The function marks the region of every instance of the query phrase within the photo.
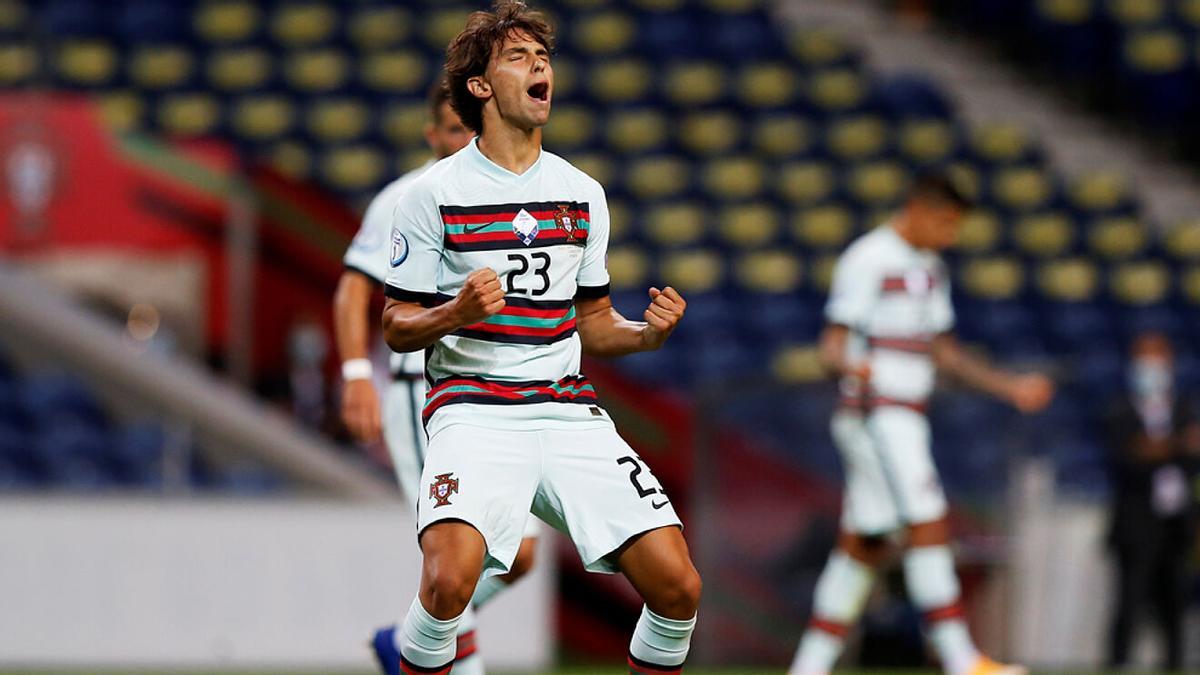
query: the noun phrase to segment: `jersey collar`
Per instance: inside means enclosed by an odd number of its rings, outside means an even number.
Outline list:
[[[470,141],[467,147],[467,152],[479,169],[488,175],[504,180],[523,179],[534,175],[540,168],[544,153],[540,146],[538,157],[523,174],[518,174],[496,164],[486,157],[478,148],[478,135]]]

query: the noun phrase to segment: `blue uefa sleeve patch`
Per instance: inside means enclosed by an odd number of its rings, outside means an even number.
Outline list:
[[[391,267],[395,268],[401,265],[407,258],[409,254],[409,246],[406,238],[403,233],[394,230],[392,234],[392,240],[390,260]]]

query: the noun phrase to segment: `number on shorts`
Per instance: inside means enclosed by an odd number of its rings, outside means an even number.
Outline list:
[[[625,456],[616,460],[618,464],[631,464],[633,467],[630,473],[630,481],[637,491],[640,498],[645,498],[660,492],[655,488],[646,488],[641,485],[638,479],[643,470],[638,458],[631,456]]]

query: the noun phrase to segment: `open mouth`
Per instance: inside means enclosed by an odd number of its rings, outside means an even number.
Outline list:
[[[532,98],[539,101],[545,101],[548,99],[549,83],[543,82],[532,86],[527,90],[527,94]]]

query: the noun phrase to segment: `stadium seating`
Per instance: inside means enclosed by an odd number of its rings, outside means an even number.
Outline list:
[[[1159,327],[1187,340],[1200,336],[1200,223],[1179,223],[1161,243],[1140,212],[1137,193],[1124,176],[1101,170],[1066,181],[1047,162],[1037,137],[1013,124],[968,128],[938,84],[919,72],[880,76],[870,71],[851,39],[818,28],[791,32],[767,15],[766,3],[749,0],[547,0],[541,3],[561,26],[553,117],[544,142],[605,184],[613,217],[610,256],[614,302],[630,315],[641,315],[648,284],[674,283],[689,295],[688,317],[671,349],[622,361],[627,373],[657,385],[684,387],[744,377],[812,378],[811,349],[836,255],[852,238],[885,220],[917,173],[931,169],[948,169],[978,201],[949,260],[963,336],[1009,361],[1052,358],[1068,365],[1062,410],[1083,410],[1086,385],[1111,393],[1121,387],[1121,344],[1138,327]],[[43,77],[61,88],[95,93],[115,132],[156,132],[170,137],[223,136],[256,160],[298,179],[313,180],[359,205],[423,155],[424,92],[439,70],[442,50],[477,4],[208,0],[178,5],[167,0],[126,0],[115,15],[95,1],[13,2],[14,11],[0,13],[0,86],[18,86]],[[1081,58],[1103,59],[1122,84],[1139,91],[1149,111],[1191,111],[1194,107],[1198,3],[972,0],[977,13],[1001,26],[1027,26],[1045,56],[1079,71]],[[137,427],[106,432],[100,464],[64,460],[54,473],[78,484],[151,480],[153,432]],[[938,455],[980,454],[947,470],[951,482],[995,473],[1008,448],[970,443],[962,430],[1003,424],[1004,410],[965,399],[946,410]],[[768,406],[763,427],[824,444],[829,390]],[[0,411],[0,464],[38,469],[3,479],[15,486],[50,475],[11,446],[31,429]],[[1077,427],[1058,454],[1072,467],[1102,461],[1096,445]],[[51,41],[45,64],[17,30],[33,21]],[[1033,421],[1035,428],[1063,421],[1081,428],[1087,415],[1054,414]],[[62,457],[93,451],[72,439]],[[53,393],[34,382],[29,405]],[[98,420],[78,406],[71,409],[89,424]],[[816,451],[803,453],[804,461],[825,462]],[[822,412],[795,420],[797,408]]]

